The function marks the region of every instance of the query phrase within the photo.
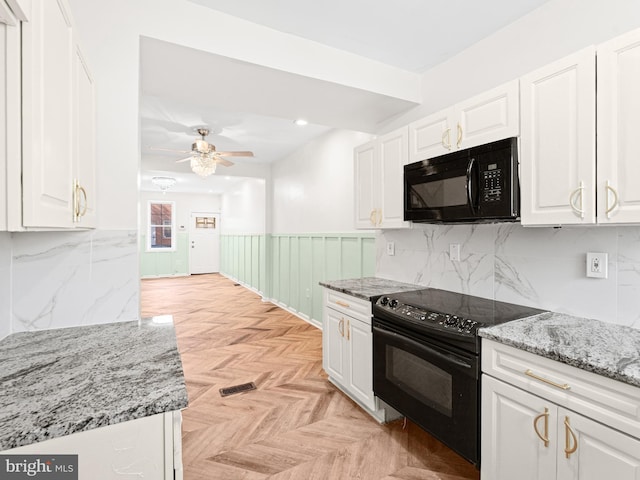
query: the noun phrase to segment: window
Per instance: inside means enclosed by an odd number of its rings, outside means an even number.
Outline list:
[[[173,234],[175,230],[175,220],[174,216],[175,206],[174,202],[149,201],[149,228],[147,246],[147,250],[151,251],[164,250],[175,250],[175,240]]]

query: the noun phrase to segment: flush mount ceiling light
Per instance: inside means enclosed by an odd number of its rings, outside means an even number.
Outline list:
[[[178,181],[172,177],[153,177],[151,180],[152,184],[156,186],[164,193]]]
[[[308,121],[304,119],[300,118],[294,121],[295,124],[299,126],[304,126],[308,124]]]

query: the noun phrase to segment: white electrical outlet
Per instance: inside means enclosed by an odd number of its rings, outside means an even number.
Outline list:
[[[396,255],[395,254],[395,246],[394,242],[387,242],[386,247],[387,255],[392,256]]]
[[[450,244],[450,248],[449,252],[451,261],[460,261],[460,245],[458,244]]]
[[[587,277],[598,278],[608,278],[608,253],[600,253],[588,252],[586,255],[586,273]]]

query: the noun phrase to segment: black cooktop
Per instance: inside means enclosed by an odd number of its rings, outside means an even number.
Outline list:
[[[494,325],[534,315],[543,312],[543,310],[525,306],[497,301],[479,297],[449,291],[429,288],[419,290],[387,295],[388,299],[394,299],[401,303],[429,311],[458,316],[478,323],[480,327]]]
[[[430,288],[380,296],[373,305],[374,326],[381,326],[381,322],[403,330],[404,334],[416,339],[441,341],[449,345],[478,354],[480,350],[480,339],[477,334],[478,329],[542,313],[539,309],[448,291]]]

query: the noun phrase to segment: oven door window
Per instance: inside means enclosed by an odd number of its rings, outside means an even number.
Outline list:
[[[386,345],[386,378],[426,405],[449,417],[452,416],[453,379],[450,373],[419,357],[407,351],[391,345]]]

